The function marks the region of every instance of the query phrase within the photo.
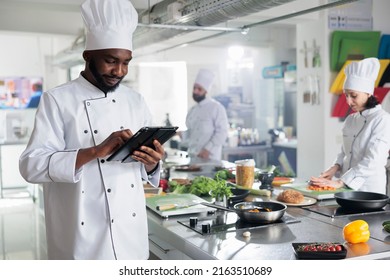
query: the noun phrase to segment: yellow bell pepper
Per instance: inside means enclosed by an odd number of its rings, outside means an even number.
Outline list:
[[[343,234],[344,240],[348,242],[353,244],[358,243],[366,242],[369,240],[370,236],[369,226],[367,222],[363,220],[356,220],[351,222],[344,226],[343,230]]]

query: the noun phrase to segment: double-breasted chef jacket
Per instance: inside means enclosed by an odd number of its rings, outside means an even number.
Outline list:
[[[228,129],[229,125],[226,111],[222,104],[211,98],[207,97],[191,108],[188,113],[186,119],[186,125],[188,130],[183,132],[183,142],[188,145],[188,153],[192,156],[198,155],[202,149],[207,149],[210,153],[210,159],[217,160],[221,160],[222,154],[222,149],[223,145],[226,141],[228,134]]]
[[[106,95],[80,75],[78,78],[43,94],[36,115],[35,126],[26,149],[20,157],[20,173],[29,182],[43,184],[46,227],[49,259],[147,259],[149,255],[147,221],[143,184],[142,179],[147,180],[154,186],[158,186],[159,168],[148,178],[144,165],[138,162],[125,163],[115,162],[107,162],[104,157],[87,163],[80,170],[75,170],[76,157],[79,149],[98,145],[113,132],[123,129],[130,129],[134,134],[139,128],[152,124],[152,116],[144,100],[141,95],[122,85],[114,91]]]
[[[342,168],[341,173],[341,180],[349,187],[355,190],[374,192],[386,194],[386,173],[385,168],[390,147],[390,115],[382,109],[381,105],[377,105],[376,107],[349,115],[345,121],[342,131],[343,137],[343,143],[341,151],[338,155],[335,163],[339,164]]]

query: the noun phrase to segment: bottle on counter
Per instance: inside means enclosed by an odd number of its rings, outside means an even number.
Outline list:
[[[172,124],[169,117],[169,113],[166,113],[165,126],[167,127],[171,127],[172,125]]]

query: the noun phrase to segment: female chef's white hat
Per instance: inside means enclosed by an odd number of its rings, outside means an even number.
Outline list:
[[[86,0],[81,7],[83,20],[87,29],[86,42],[86,50],[113,49],[112,48],[133,50],[132,41],[132,35],[138,23],[138,16],[137,12],[129,0]]]
[[[199,85],[205,89],[207,93],[210,90],[215,77],[214,73],[207,69],[200,69],[198,73],[194,83]]]
[[[344,84],[344,89],[355,90],[355,91],[364,92],[372,95],[374,91],[375,86],[375,82],[377,78],[379,72],[380,66],[379,60],[376,58],[367,58],[357,62],[351,62],[345,69],[346,78]]]

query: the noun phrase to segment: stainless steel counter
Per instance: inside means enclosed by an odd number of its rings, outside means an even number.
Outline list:
[[[352,246],[345,244],[348,251],[347,258],[366,259],[390,259],[390,235],[383,230],[381,224],[385,220],[390,220],[390,211],[385,213],[354,216],[332,218],[297,207],[288,207],[285,215],[295,218],[299,222],[291,223],[281,223],[270,226],[247,230],[241,229],[234,231],[203,235],[177,222],[188,222],[189,218],[196,216],[200,219],[214,215],[227,215],[225,211],[218,211],[214,214],[206,213],[176,216],[164,219],[148,209],[148,215],[150,251],[162,259],[203,259],[238,260],[248,259],[255,260],[296,260],[291,243],[310,242],[336,242],[344,244],[342,233],[342,228],[349,222],[356,219],[364,219],[370,224],[371,239],[362,245]],[[201,175],[211,176],[215,167],[211,164],[202,165],[202,171],[190,173],[184,172],[171,172],[171,178],[177,177],[190,178]],[[320,205],[336,204],[334,200],[325,200],[316,202]],[[243,238],[243,231],[250,231],[250,238]],[[259,198],[266,200],[268,199],[260,196],[247,199]]]
[[[248,230],[252,233],[250,238],[244,238],[242,234],[245,230],[238,230],[234,232],[227,232],[208,235],[202,235],[178,223],[179,220],[186,221],[190,216],[182,216],[166,219],[162,219],[152,212],[148,212],[148,219],[150,236],[157,245],[161,240],[170,246],[163,246],[152,252],[160,257],[170,259],[169,254],[175,251],[182,253],[181,259],[214,259],[229,260],[240,259],[273,260],[287,260],[296,259],[292,247],[291,242],[337,242],[344,243],[342,235],[342,227],[350,220],[346,218],[331,219],[299,208],[289,208],[287,213],[298,219],[299,223],[285,224],[277,224],[267,227]],[[371,226],[372,237],[366,244],[370,250],[365,256],[349,248],[347,258],[377,259],[390,258],[390,237],[381,238],[381,227],[379,222],[383,219],[390,219],[390,214],[381,217],[365,216],[364,219],[368,221]]]

